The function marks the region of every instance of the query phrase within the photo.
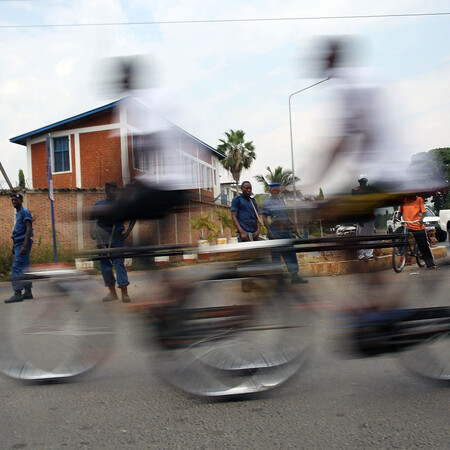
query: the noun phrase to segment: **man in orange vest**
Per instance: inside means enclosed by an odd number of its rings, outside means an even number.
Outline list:
[[[426,228],[422,220],[426,213],[423,198],[414,194],[405,197],[403,205],[400,206],[399,211],[404,221],[411,222],[416,222],[407,224],[409,230],[413,235],[418,245],[420,251],[425,261],[427,268],[431,270],[433,269],[437,269],[429,244],[426,232]]]

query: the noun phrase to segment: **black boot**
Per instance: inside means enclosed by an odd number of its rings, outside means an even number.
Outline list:
[[[22,302],[23,300],[23,296],[21,290],[16,290],[14,293],[14,295],[4,301],[4,303],[9,303]]]
[[[26,300],[33,299],[33,295],[31,289],[32,288],[25,288],[23,296],[23,299]]]
[[[295,273],[291,273],[291,283],[293,284],[308,283],[308,280],[305,279],[301,277],[296,273],[294,272]]]

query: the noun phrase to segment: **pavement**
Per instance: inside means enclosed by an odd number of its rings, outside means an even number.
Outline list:
[[[447,449],[450,438],[448,419],[449,391],[446,387],[415,376],[399,363],[398,354],[374,358],[343,360],[346,353],[342,343],[342,332],[335,324],[336,310],[348,302],[396,298],[412,304],[433,306],[448,304],[449,262],[447,257],[439,261],[439,270],[429,271],[408,265],[400,275],[390,270],[374,274],[311,277],[309,284],[295,286],[299,299],[314,306],[315,317],[308,329],[315,344],[309,363],[287,383],[267,394],[233,401],[216,401],[192,396],[175,389],[159,376],[158,358],[161,352],[147,341],[143,341],[135,318],[121,301],[102,305],[100,300],[105,291],[98,276],[91,292],[99,292],[91,301],[111,319],[112,334],[107,334],[111,352],[102,365],[82,378],[62,383],[20,383],[8,378],[0,378],[0,396],[3,402],[0,411],[1,448],[59,449],[63,448],[78,449],[192,449],[203,448],[258,449],[287,448],[325,449],[398,448],[419,449],[428,448]],[[50,364],[52,354],[61,350],[64,343],[57,329],[41,328],[52,318],[57,318],[59,313],[77,316],[79,312],[64,308],[64,296],[57,292],[49,308],[39,309],[50,292],[47,283],[35,283],[35,300],[11,305],[0,304],[1,332],[7,331],[5,325],[39,317],[42,334],[36,327],[22,344],[21,351],[32,350],[35,358],[47,357]],[[145,272],[130,272],[130,293],[134,304],[164,293],[163,271]],[[0,287],[1,298],[10,294],[10,285],[3,283]],[[184,270],[176,268],[168,271],[177,278]],[[32,314],[43,310],[48,316]]]

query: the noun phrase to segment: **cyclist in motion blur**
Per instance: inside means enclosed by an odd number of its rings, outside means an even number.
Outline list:
[[[326,39],[316,60],[320,66],[321,74],[329,77],[338,97],[339,107],[335,120],[337,135],[334,143],[325,155],[317,183],[322,186],[327,181],[331,181],[335,194],[349,193],[354,179],[366,178],[370,178],[372,191],[355,195],[339,195],[336,203],[328,203],[324,212],[330,220],[334,218],[338,221],[345,217],[359,223],[371,216],[376,208],[390,206],[398,203],[405,193],[419,190],[413,175],[407,172],[409,161],[398,138],[389,103],[375,70],[363,64],[360,42],[354,38],[343,37]],[[398,307],[403,302],[399,296],[376,295],[367,303],[353,305],[355,311],[360,312]],[[376,292],[376,287],[382,285],[383,275],[379,272],[373,272],[363,276],[368,291]]]
[[[403,153],[396,132],[388,100],[380,82],[377,72],[372,68],[363,64],[364,57],[360,42],[355,38],[344,37],[326,40],[319,56],[320,71],[330,78],[338,98],[339,108],[336,117],[337,136],[336,141],[326,154],[319,182],[338,168],[338,177],[337,192],[349,192],[352,182],[362,173],[367,174],[371,181],[372,187],[382,192],[398,192],[407,190],[408,186],[406,175],[408,159]]]

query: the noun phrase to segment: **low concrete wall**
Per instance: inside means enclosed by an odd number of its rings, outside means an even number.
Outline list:
[[[368,262],[356,260],[343,261],[339,262],[331,262],[309,263],[299,264],[299,274],[306,276],[324,276],[343,275],[355,273],[366,273],[385,270],[392,269],[392,258],[390,254],[385,256],[381,256],[376,260],[369,260]],[[435,259],[443,258],[447,256],[446,248],[443,246],[432,247],[432,251]],[[410,263],[415,265],[415,259]]]

